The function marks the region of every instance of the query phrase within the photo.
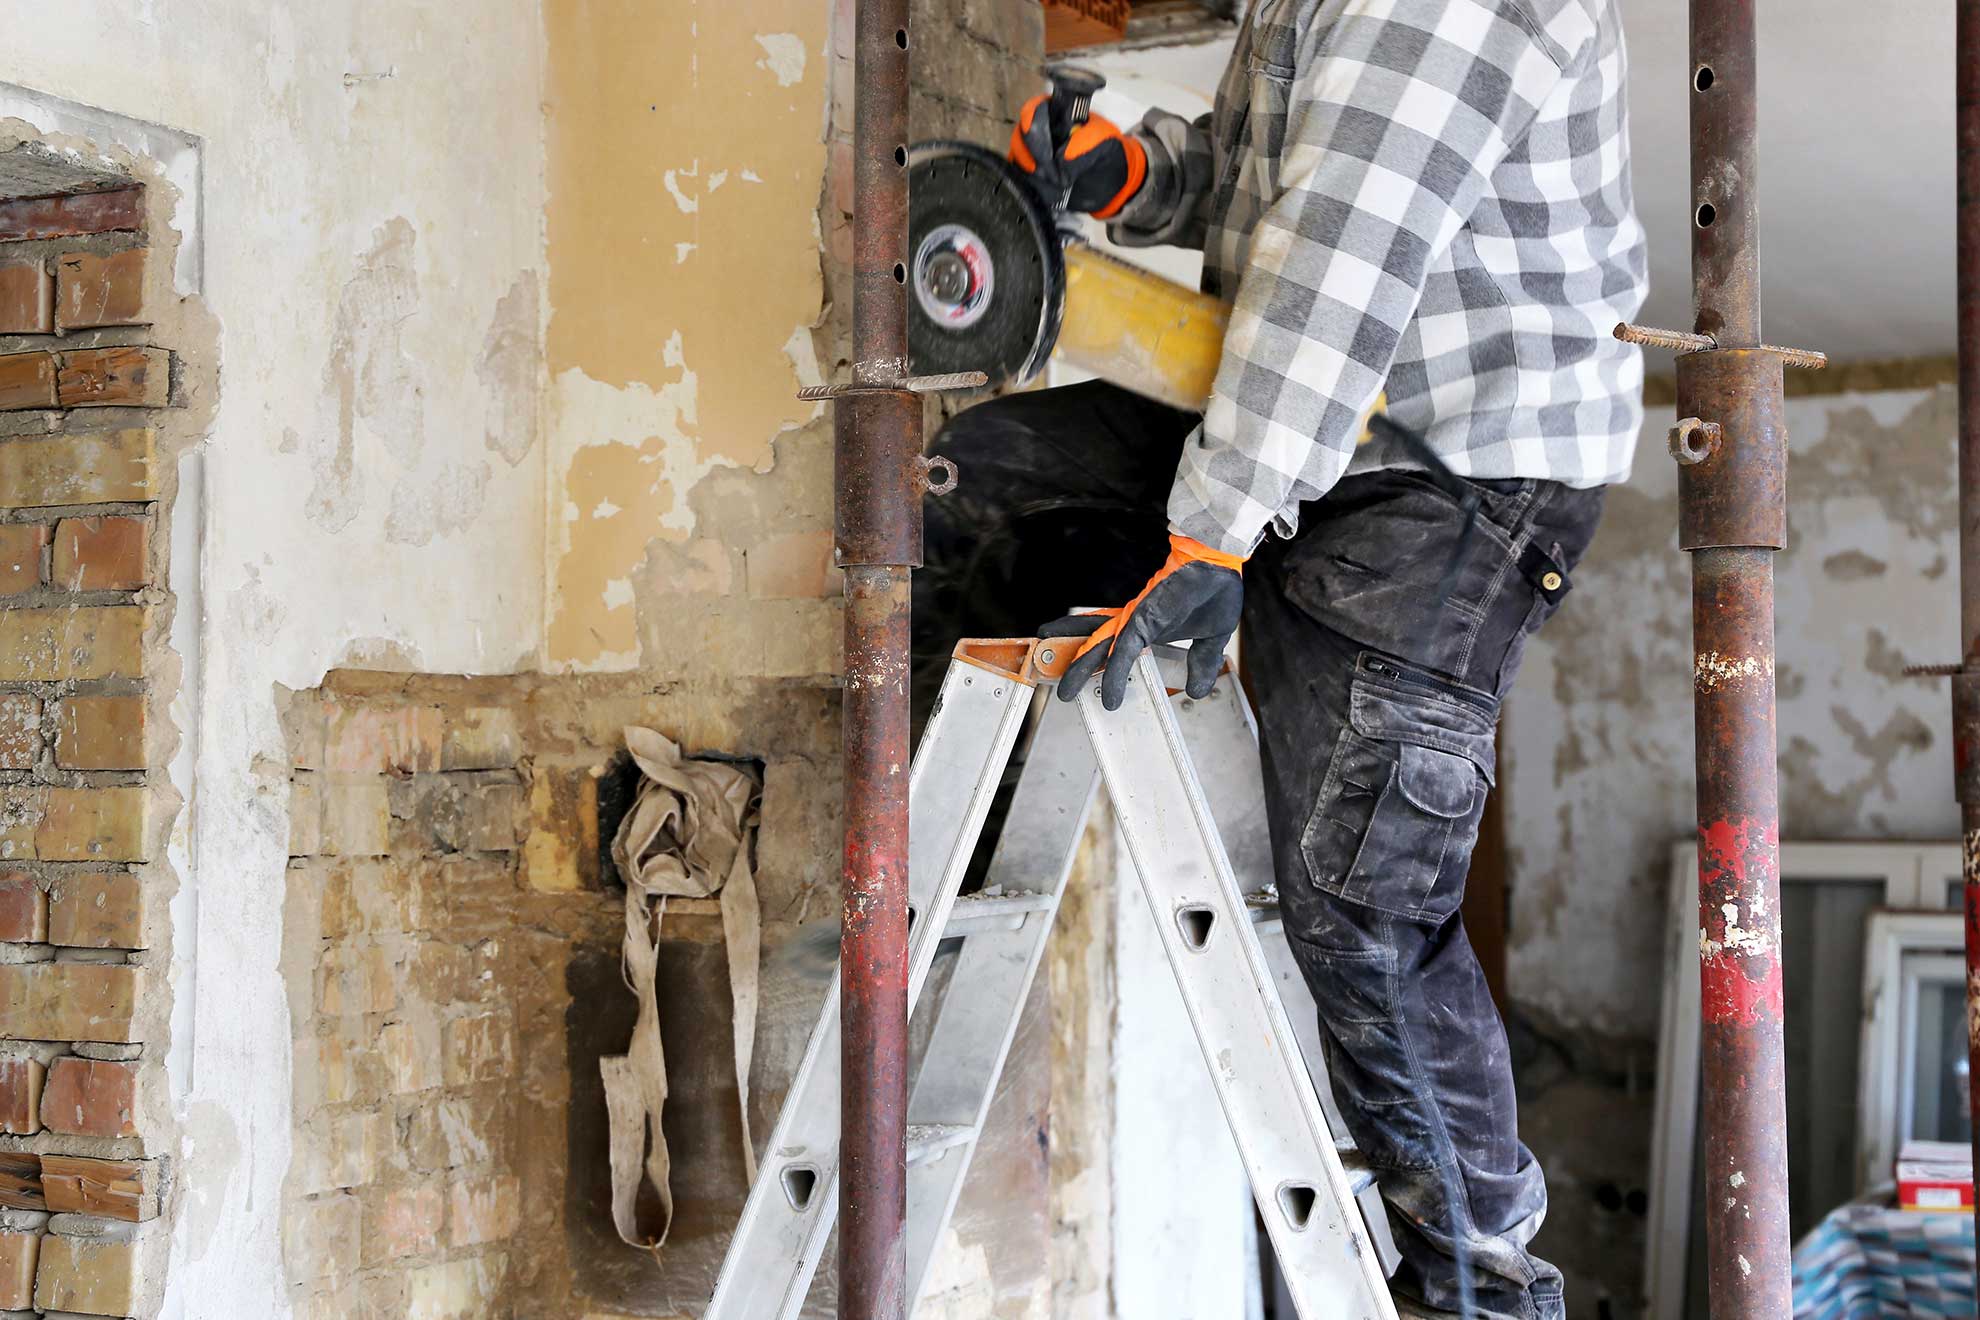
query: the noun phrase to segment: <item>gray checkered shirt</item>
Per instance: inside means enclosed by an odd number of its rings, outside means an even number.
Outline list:
[[[1134,131],[1149,151],[1150,177],[1111,231],[1118,243],[1201,246],[1204,290],[1235,301],[1223,358],[1201,428],[1187,446],[1168,508],[1175,529],[1226,552],[1250,554],[1271,524],[1291,535],[1301,502],[1322,497],[1345,473],[1410,464],[1382,440],[1356,447],[1361,415],[1385,388],[1390,416],[1424,435],[1457,473],[1481,479],[1546,478],[1585,488],[1626,479],[1641,418],[1642,354],[1612,338],[1613,325],[1636,314],[1645,293],[1645,243],[1632,203],[1625,103],[1626,55],[1615,0],[1254,0],[1210,115],[1193,123],[1156,110]]]

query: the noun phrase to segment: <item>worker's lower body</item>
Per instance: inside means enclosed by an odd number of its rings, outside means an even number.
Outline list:
[[[1491,1320],[1556,1320],[1564,1314],[1559,1271],[1527,1250],[1547,1208],[1542,1170],[1519,1138],[1507,1037],[1457,913],[1494,760],[1496,717],[1529,637],[1551,613],[1600,516],[1601,494],[1545,481],[1479,482],[1481,512],[1468,539],[1458,503],[1419,473],[1386,471],[1348,477],[1307,513],[1291,541],[1269,537],[1246,566],[1242,661],[1255,698],[1280,900],[1291,945],[1317,1003],[1334,1095],[1354,1140],[1377,1172],[1402,1262],[1393,1283],[1404,1314],[1470,1313]],[[998,398],[960,415],[937,437],[936,450],[959,464],[960,488],[927,504],[926,567],[914,577],[916,708],[923,713],[958,636],[1025,635],[1074,607],[1126,602],[1162,563],[1167,549],[1165,504],[1182,445],[1197,419],[1099,383]]]

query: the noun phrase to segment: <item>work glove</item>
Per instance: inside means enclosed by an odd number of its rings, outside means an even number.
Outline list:
[[[1190,642],[1185,690],[1193,699],[1208,697],[1220,670],[1224,652],[1241,619],[1243,594],[1240,556],[1220,552],[1189,537],[1171,533],[1171,555],[1135,598],[1119,609],[1067,616],[1039,628],[1039,637],[1089,637],[1057,685],[1061,700],[1072,700],[1102,667],[1101,692],[1103,707],[1112,712],[1122,705],[1131,670],[1139,655],[1153,644]]]
[[[1145,147],[1103,116],[1091,115],[1075,127],[1064,124],[1051,108],[1052,96],[1040,94],[1025,104],[1019,114],[1008,151],[1009,160],[1031,176],[1051,204],[1063,210],[1090,213],[1102,221],[1115,217],[1140,188],[1148,173]]]

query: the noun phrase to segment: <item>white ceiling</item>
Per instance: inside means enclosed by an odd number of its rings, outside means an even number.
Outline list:
[[[1769,342],[1822,349],[1839,358],[1868,360],[1954,352],[1954,5],[1940,0],[1760,0],[1760,150],[1764,327]],[[1652,292],[1646,322],[1690,328],[1688,81],[1689,62],[1685,7],[1674,0],[1622,0],[1630,55],[1635,195],[1652,244]]]
[[[1821,349],[1841,360],[1949,354],[1954,350],[1954,118],[1953,5],[1943,0],[1758,0],[1761,29],[1760,159],[1765,333],[1770,342]],[[1688,87],[1689,67],[1686,6],[1677,0],[1621,0],[1630,48],[1634,178],[1639,209],[1651,241],[1652,291],[1642,321],[1672,328],[1690,328]],[[1186,101],[1212,93],[1230,43],[1148,50],[1091,59],[1136,99],[1159,100],[1165,84]]]

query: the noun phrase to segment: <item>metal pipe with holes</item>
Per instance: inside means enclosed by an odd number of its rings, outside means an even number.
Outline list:
[[[1792,1312],[1779,892],[1779,827],[1774,644],[1774,555],[1785,543],[1786,428],[1782,417],[1782,354],[1762,345],[1757,199],[1755,0],[1690,0],[1694,332],[1715,346],[1678,358],[1679,416],[1719,427],[1716,443],[1694,443],[1680,456],[1680,547],[1692,555],[1695,711],[1701,943],[1704,1176],[1709,1288],[1713,1316],[1747,1320],[1788,1320]]]
[[[922,404],[904,385],[907,367],[906,289],[909,0],[858,0],[855,34],[853,389],[835,403],[835,498],[837,557],[845,575],[843,934],[841,948],[842,1097],[839,1202],[839,1315],[845,1320],[905,1320],[906,1113],[908,1048],[909,578],[921,555]]]

